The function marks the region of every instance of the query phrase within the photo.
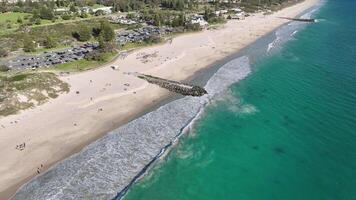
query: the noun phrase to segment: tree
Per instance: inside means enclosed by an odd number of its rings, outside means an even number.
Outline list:
[[[44,42],[44,46],[47,48],[53,48],[57,46],[57,41],[51,36],[49,34],[46,38],[46,40]]]
[[[28,36],[27,35],[24,39],[23,44],[24,45],[23,48],[25,52],[34,52],[35,50],[35,44],[33,40]]]
[[[14,6],[12,9],[13,12],[22,12],[22,8],[18,7],[19,6]]]
[[[7,50],[2,48],[1,46],[0,48],[0,57],[6,57],[8,55],[8,51]]]
[[[162,21],[163,21],[160,14],[158,13],[157,12],[154,16],[154,17],[153,21],[154,19],[154,24],[157,26],[161,26]]]
[[[115,37],[115,33],[113,29],[107,21],[102,21],[100,26],[101,32],[100,30],[100,35],[102,36],[104,41],[107,42],[111,42],[113,41]]]
[[[80,24],[79,30],[77,32],[73,33],[73,36],[79,41],[83,41],[81,42],[88,41],[91,37],[91,31],[88,26],[87,26],[83,24],[81,26]]]
[[[98,10],[95,12],[95,16],[105,15],[103,14],[105,14],[103,10]]]
[[[17,22],[17,23],[22,24],[23,22],[22,18],[20,17],[18,17]]]
[[[102,36],[103,35],[99,35],[99,38],[98,36],[97,40],[99,44],[99,49],[105,49],[106,47],[105,41],[104,40]]]
[[[38,10],[36,9],[35,8],[32,12],[32,19],[31,17],[30,22],[34,22],[38,19],[40,18],[40,14]]]
[[[63,20],[67,20],[71,19],[71,15],[67,13],[65,13],[61,15],[61,17]]]
[[[173,27],[184,26],[186,22],[186,19],[183,13],[180,13],[178,17],[174,18],[172,24]]]
[[[80,18],[88,18],[89,17],[87,13],[83,12],[80,13]]]
[[[95,51],[92,51],[86,54],[84,58],[87,60],[90,60],[101,61],[105,60],[104,55],[104,53],[103,52],[98,50],[93,50]]]
[[[72,5],[71,5],[69,10],[74,13],[78,11],[77,10],[75,6],[74,5],[73,3]]]
[[[99,31],[99,35],[97,39],[99,44],[99,48],[104,52],[109,52],[116,48],[115,47],[113,42],[115,37],[115,33],[113,29],[107,21],[102,21],[100,27]]]
[[[205,8],[204,14],[204,18],[206,21],[210,21],[208,20],[210,19],[215,16],[214,15],[214,14],[211,9],[210,9],[206,7]]]
[[[5,72],[10,70],[10,68],[8,66],[4,65],[0,65],[0,72]]]
[[[55,15],[54,17],[54,13],[53,10],[52,10],[49,8],[45,6],[42,6],[39,11],[39,16],[40,14],[41,19],[45,19],[50,20],[54,19]]]
[[[0,13],[3,13],[8,11],[9,10],[8,3],[7,1],[1,1],[0,4]]]
[[[37,25],[40,25],[41,23],[41,19],[39,18],[38,17],[35,21],[36,26]]]

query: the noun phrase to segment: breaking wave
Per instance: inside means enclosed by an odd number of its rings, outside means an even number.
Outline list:
[[[298,31],[299,30],[304,27],[308,23],[296,21],[291,21],[293,22],[289,22],[286,26],[282,26],[276,30],[275,35],[275,40],[268,44],[266,52],[269,53],[273,51],[271,50],[279,50],[283,44],[293,38],[293,37]],[[316,6],[300,16],[300,18],[311,18],[319,8],[322,5],[318,5]],[[320,20],[316,20],[317,23]]]
[[[45,173],[35,178],[18,190],[13,199],[35,199],[39,200],[62,199],[121,199],[132,185],[147,171],[156,160],[165,155],[168,149],[177,142],[180,136],[191,129],[193,123],[201,116],[206,106],[214,98],[225,91],[232,84],[244,78],[251,72],[248,58],[244,56],[233,60],[224,65],[210,78],[205,87],[209,94],[201,97],[185,97],[169,103],[109,133],[105,136],[89,145],[80,152],[61,162]]]

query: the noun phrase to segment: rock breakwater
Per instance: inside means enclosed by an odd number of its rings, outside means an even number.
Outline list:
[[[139,74],[137,77],[145,80],[150,83],[155,84],[170,91],[177,93],[179,93],[186,96],[202,96],[208,93],[207,92],[203,87],[192,85],[179,82],[165,79],[157,77],[151,75]]]

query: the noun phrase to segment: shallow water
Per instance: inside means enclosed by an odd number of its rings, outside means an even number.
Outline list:
[[[205,87],[209,94],[201,97],[185,97],[162,106],[152,112],[148,113],[109,133],[105,136],[97,141],[91,144],[80,152],[61,162],[43,174],[35,178],[25,185],[17,192],[13,198],[15,200],[34,199],[38,200],[43,199],[83,199],[88,200],[120,198],[126,193],[128,188],[156,161],[183,133],[189,130],[190,126],[200,115],[204,109],[215,96],[219,96],[224,90],[232,84],[246,77],[250,72],[249,59],[246,57],[240,57],[225,64],[215,73],[207,83]]]
[[[285,42],[272,44],[263,59],[252,63],[253,73],[245,79],[234,85],[222,96],[209,105],[203,116],[188,135],[181,139],[180,143],[143,178],[132,187],[124,199],[128,200],[135,199],[250,199],[356,199],[356,114],[356,33],[356,1],[341,0],[337,1],[327,1],[314,15],[319,21],[313,24],[282,32],[282,37],[279,41],[286,39],[285,34],[290,36]],[[281,37],[281,32],[277,32],[276,38]],[[267,52],[268,44],[264,47]]]

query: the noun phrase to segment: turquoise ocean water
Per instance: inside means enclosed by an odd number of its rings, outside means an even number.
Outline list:
[[[320,200],[332,199],[341,200],[356,199],[356,0],[329,0],[314,14],[318,22],[304,27],[292,36],[289,41],[262,59],[252,63],[251,67],[253,71],[247,78],[234,85],[220,98],[210,105],[189,134],[181,138],[179,144],[144,177],[133,186],[125,196],[124,200],[145,199],[175,199],[179,200],[192,199],[244,199],[303,200],[307,199]]]

